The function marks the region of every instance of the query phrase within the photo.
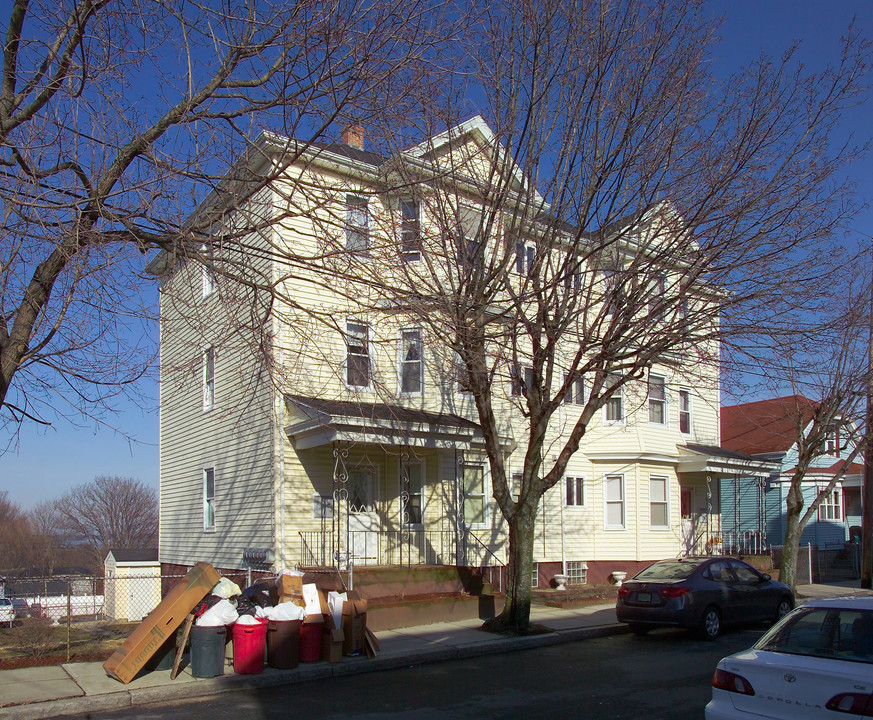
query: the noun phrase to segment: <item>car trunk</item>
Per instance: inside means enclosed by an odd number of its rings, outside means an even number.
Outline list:
[[[832,714],[836,718],[862,717],[853,713],[831,712],[825,708],[829,700],[842,693],[868,694],[873,692],[873,682],[870,665],[823,658],[751,650],[746,653],[725,659],[724,667],[727,671],[744,677],[754,689],[755,695],[729,694],[735,708],[742,711],[787,720],[803,720]]]

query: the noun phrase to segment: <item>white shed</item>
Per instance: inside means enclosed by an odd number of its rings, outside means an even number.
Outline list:
[[[110,549],[104,562],[105,578],[105,603],[106,613],[109,618],[117,620],[125,619],[131,622],[140,621],[154,609],[161,602],[161,575],[157,549]]]

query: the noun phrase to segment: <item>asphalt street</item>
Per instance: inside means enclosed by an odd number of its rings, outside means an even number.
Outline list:
[[[730,631],[712,643],[698,641],[684,631],[658,630],[643,638],[621,635],[452,662],[337,678],[324,681],[229,694],[202,700],[87,714],[91,719],[134,718],[141,720],[200,718],[207,720],[287,720],[290,716],[313,720],[337,720],[355,718],[395,720],[480,719],[582,717],[588,720],[703,720],[703,708],[710,698],[710,682],[715,665],[721,657],[751,645],[764,630],[764,626]]]

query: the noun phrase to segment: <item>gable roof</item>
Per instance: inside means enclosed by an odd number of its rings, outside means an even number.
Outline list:
[[[800,395],[787,396],[731,406],[721,407],[721,443],[723,447],[739,452],[753,454],[787,452],[797,441],[798,419],[804,429],[809,424],[819,404]]]
[[[112,554],[117,563],[138,562],[158,562],[158,548],[146,549],[117,549],[113,548],[108,551]]]

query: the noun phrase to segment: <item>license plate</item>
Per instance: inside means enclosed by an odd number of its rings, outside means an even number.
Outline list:
[[[637,592],[637,601],[643,603],[650,603],[652,598],[651,597],[651,593],[645,592]]]

